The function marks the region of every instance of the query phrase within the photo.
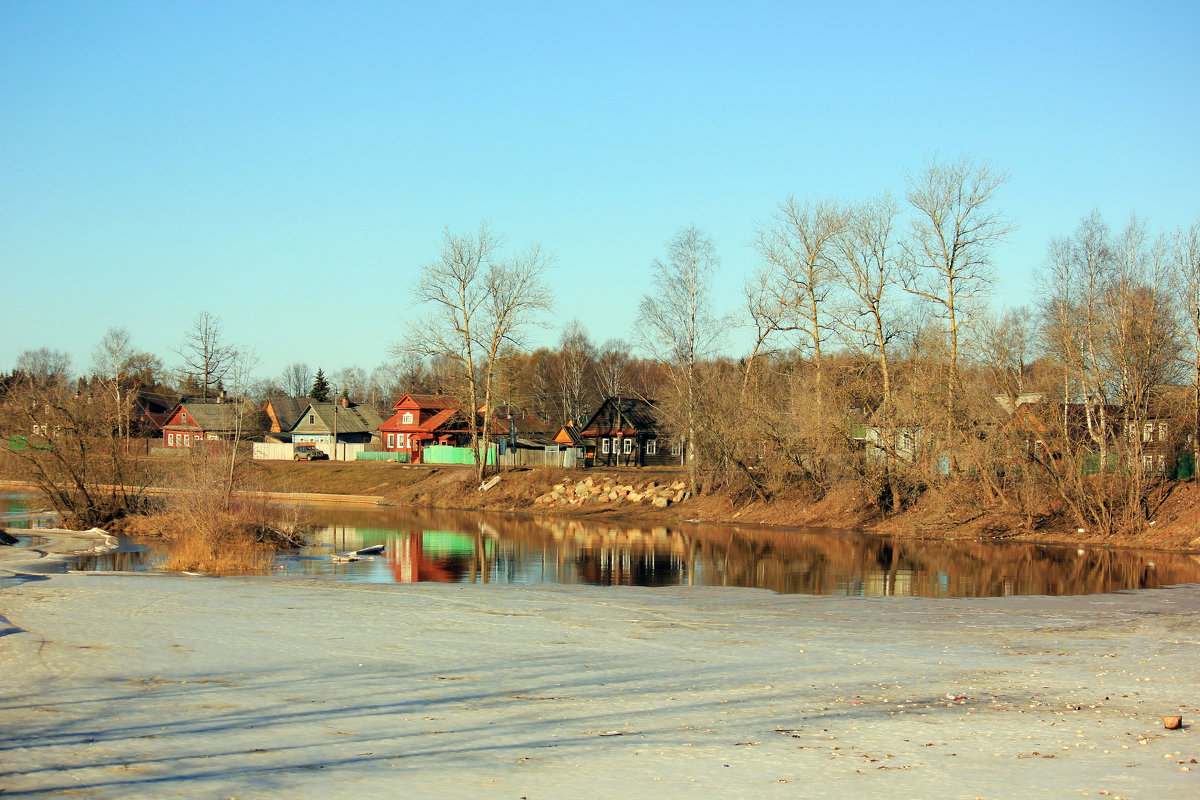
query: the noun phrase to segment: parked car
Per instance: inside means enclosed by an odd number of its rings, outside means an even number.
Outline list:
[[[314,460],[329,460],[329,455],[311,444],[301,444],[295,446],[293,458],[298,461],[303,460],[311,461]]]

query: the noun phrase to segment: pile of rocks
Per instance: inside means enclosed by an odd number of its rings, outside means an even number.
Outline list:
[[[643,483],[624,484],[603,475],[576,482],[566,481],[555,485],[551,491],[536,498],[535,504],[542,506],[578,506],[586,504],[619,504],[624,503],[647,504],[660,508],[689,499],[690,495],[684,482],[678,481],[667,485],[650,481]]]

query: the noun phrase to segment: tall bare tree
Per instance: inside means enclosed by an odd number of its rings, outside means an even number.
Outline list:
[[[890,351],[893,341],[901,332],[898,305],[895,295],[900,287],[899,256],[895,228],[899,210],[893,198],[886,195],[856,205],[849,211],[846,224],[836,240],[837,254],[834,269],[838,282],[844,290],[844,298],[837,311],[835,319],[845,341],[876,363],[881,381],[881,409],[891,409],[893,404],[893,381]]]
[[[589,390],[588,379],[591,374],[595,360],[595,350],[579,320],[571,320],[564,328],[560,337],[555,369],[563,424],[581,425],[594,406],[593,395]]]
[[[943,323],[948,341],[948,368],[947,403],[948,419],[958,418],[957,399],[962,392],[961,352],[965,330],[974,313],[992,290],[994,274],[991,262],[992,249],[1014,229],[1011,223],[993,207],[997,192],[1009,176],[986,162],[977,162],[964,154],[951,161],[928,160],[920,172],[909,176],[907,199],[913,211],[911,237],[908,243],[905,264],[905,289],[926,302]]]
[[[222,380],[230,369],[237,355],[237,349],[223,340],[221,320],[205,310],[195,316],[191,328],[175,351],[183,360],[183,372],[195,380],[205,402],[218,391]]]
[[[502,240],[483,223],[475,234],[457,234],[445,229],[440,257],[422,267],[412,291],[418,302],[430,308],[427,318],[411,328],[407,342],[394,348],[398,354],[405,352],[440,358],[454,366],[470,407],[465,412],[472,421],[477,411],[482,415],[481,424],[471,424],[472,448],[476,455],[478,479],[484,476],[491,435],[493,387],[496,381],[503,347],[521,344],[523,335],[551,305],[551,294],[543,278],[554,258],[535,244],[516,255],[504,257],[500,251]]]
[[[130,334],[126,328],[115,327],[109,329],[101,340],[93,356],[93,372],[108,384],[108,389],[113,395],[113,409],[116,415],[117,436],[129,437],[130,399],[127,392],[127,379],[133,353]]]
[[[722,323],[712,310],[710,298],[711,283],[719,260],[715,245],[710,237],[696,226],[680,229],[668,242],[666,260],[655,260],[652,265],[653,285],[652,293],[644,297],[640,306],[640,324],[636,331],[644,349],[669,367],[677,403],[681,408],[684,458],[691,490],[696,493],[699,456],[696,447],[696,424],[699,375],[697,371],[698,364],[714,352],[722,332]]]
[[[805,353],[811,356],[814,367],[819,398],[823,377],[823,352],[832,327],[826,303],[835,286],[835,262],[836,239],[846,225],[846,212],[831,202],[801,203],[790,195],[778,208],[771,222],[759,228],[753,243],[763,262],[747,289],[748,306],[760,334],[747,363],[753,362],[763,344],[776,333],[793,332],[798,334]]]

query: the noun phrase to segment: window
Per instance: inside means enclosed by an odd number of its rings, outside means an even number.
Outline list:
[[[186,411],[181,410],[180,417],[180,422],[182,423],[186,423],[187,421],[187,416]]]
[[[315,414],[310,414],[309,417],[309,424],[315,424]]]
[[[1164,422],[1160,422],[1158,425],[1158,435],[1159,441],[1164,441],[1167,439],[1168,431],[1168,423]]]
[[[610,440],[605,437],[602,441],[602,454],[610,454]]]
[[[671,447],[671,456],[677,456],[681,455],[682,451],[681,444],[678,442],[672,442]]]
[[[656,439],[647,439],[645,446],[645,455],[656,455]]]
[[[1151,441],[1153,432],[1153,423],[1145,423],[1143,430],[1143,441],[1147,442]]]
[[[1149,473],[1154,471],[1154,455],[1148,454],[1143,456],[1143,466],[1145,472]]]
[[[184,435],[183,439],[185,447],[191,447],[191,443],[192,437],[189,435]]]
[[[386,439],[386,446],[390,449],[394,448],[395,444],[395,434],[391,433],[388,433]]]
[[[632,453],[633,449],[633,439],[627,437],[624,441],[623,450],[624,454],[628,454]]]
[[[407,425],[413,423],[413,414],[410,412],[405,412],[402,418],[402,423]]]
[[[170,448],[175,446],[175,433],[168,433],[167,438],[167,444]]]

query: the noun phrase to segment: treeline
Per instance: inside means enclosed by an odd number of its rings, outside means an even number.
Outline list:
[[[711,293],[720,258],[710,237],[697,228],[681,229],[651,265],[652,279],[629,338],[595,343],[577,320],[565,324],[554,346],[528,348],[527,337],[553,307],[545,275],[554,258],[535,245],[513,253],[485,226],[467,235],[445,231],[439,256],[423,267],[411,290],[426,314],[398,336],[390,361],[369,371],[353,366],[329,373],[297,361],[276,378],[255,377],[251,360],[222,340],[219,319],[201,313],[175,352],[182,366],[168,373],[156,356],[130,348],[127,333],[110,330],[81,386],[131,385],[206,397],[225,391],[242,398],[334,394],[386,408],[404,392],[448,391],[476,408],[518,407],[554,425],[583,423],[605,397],[632,396],[656,402],[664,430],[680,445],[694,491],[720,486],[737,497],[769,498],[798,485],[817,495],[844,478],[862,482],[869,500],[890,511],[908,507],[932,489],[1010,508],[1033,527],[1047,515],[1066,513],[1082,527],[1106,533],[1135,530],[1151,519],[1163,481],[1182,451],[1197,457],[1200,410],[1200,220],[1189,229],[1155,234],[1137,217],[1114,231],[1097,211],[1085,216],[1074,230],[1050,242],[1031,306],[996,312],[990,304],[998,278],[992,253],[1014,228],[995,202],[1007,176],[991,164],[964,157],[929,161],[910,175],[902,198],[886,194],[853,203],[786,197],[752,237],[759,265],[747,278],[740,314],[716,314]],[[27,377],[68,380],[69,361],[46,349],[24,353],[8,383]],[[729,357],[725,335],[737,326],[753,333],[748,351]]]

